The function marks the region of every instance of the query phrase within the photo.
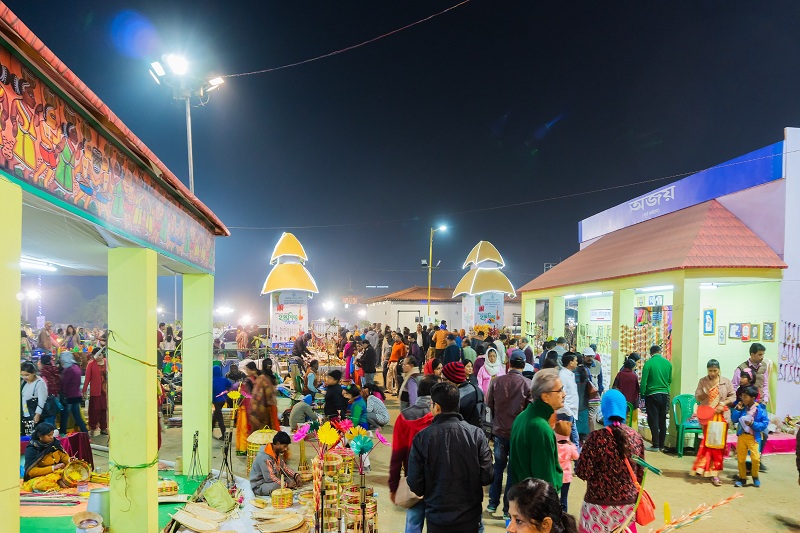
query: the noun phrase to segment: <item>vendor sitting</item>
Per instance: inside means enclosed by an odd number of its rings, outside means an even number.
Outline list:
[[[34,478],[53,475],[53,485],[61,483],[61,472],[70,461],[70,457],[63,449],[58,439],[54,437],[55,427],[51,424],[42,422],[35,427],[25,451],[24,481],[28,481]]]
[[[281,480],[282,476],[286,488],[296,488],[300,485],[299,474],[289,469],[284,460],[285,455],[291,442],[291,438],[286,432],[280,431],[273,437],[272,444],[266,444],[256,457],[253,463],[250,475],[250,482],[253,493],[258,496],[268,496],[275,490],[281,487]]]

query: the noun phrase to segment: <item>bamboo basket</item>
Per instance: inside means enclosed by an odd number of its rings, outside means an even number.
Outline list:
[[[344,487],[342,494],[342,498],[346,500],[352,497],[358,498],[360,495],[360,485],[356,484],[351,484]],[[370,486],[365,486],[365,493],[367,497],[372,497],[374,494],[374,489]]]
[[[223,418],[224,425],[226,429],[235,428],[234,421],[234,417],[237,409],[224,407],[221,409]]]
[[[358,495],[356,497],[348,497],[343,504],[343,511],[348,519],[361,518],[361,509]],[[377,500],[373,497],[368,497],[366,500],[366,518],[369,519],[373,518],[377,512]]]
[[[343,462],[343,458],[340,455],[332,453],[326,453],[324,457],[324,472],[326,476],[332,477],[336,476]]]
[[[246,467],[247,475],[249,476],[252,465],[262,446],[271,443],[273,438],[277,431],[269,429],[262,429],[253,432],[247,439],[247,462]]]
[[[272,499],[272,506],[277,509],[285,509],[291,506],[293,502],[293,491],[288,488],[281,488],[273,491],[271,495]]]
[[[89,481],[92,475],[91,467],[85,461],[79,460],[72,460],[61,472],[63,481],[70,487],[76,487],[79,482],[85,481]]]
[[[188,502],[184,508],[184,510],[199,518],[207,521],[220,523],[226,521],[228,516],[207,505],[192,502]]]

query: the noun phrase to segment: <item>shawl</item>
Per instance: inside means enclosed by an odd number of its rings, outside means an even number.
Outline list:
[[[33,468],[46,456],[56,451],[64,451],[59,440],[55,437],[51,443],[45,444],[38,440],[30,440],[25,450],[25,467],[24,465],[25,478],[27,481],[29,471]]]
[[[485,360],[483,367],[487,372],[491,376],[495,376],[504,366],[500,359],[495,348],[489,348],[486,355]],[[491,362],[488,356],[488,352],[495,351],[496,357],[495,363]]]

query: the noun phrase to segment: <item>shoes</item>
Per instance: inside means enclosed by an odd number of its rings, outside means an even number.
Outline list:
[[[100,433],[102,435],[107,435],[109,434],[107,430],[100,430],[99,434]]]
[[[653,446],[646,448],[646,451],[650,452],[657,453],[661,452],[661,449],[657,447],[651,447]]]
[[[748,483],[746,479],[739,478],[738,476],[734,476],[734,487],[735,487],[739,488],[744,486]]]
[[[758,478],[753,478],[753,486],[757,488],[758,488],[761,486],[760,479]]]
[[[717,487],[721,486],[721,482],[719,478],[718,477],[714,477],[711,479],[712,485],[713,485]]]
[[[740,488],[743,487],[743,482],[740,480],[735,480],[734,483],[734,487]]]
[[[759,472],[767,472],[768,470],[768,469],[764,463],[762,462],[759,467]]]
[[[507,521],[510,520],[510,516],[507,512],[503,514],[503,520]]]
[[[497,508],[497,506],[495,505],[490,505],[488,506],[487,507],[487,512],[492,513],[492,514],[496,512]]]

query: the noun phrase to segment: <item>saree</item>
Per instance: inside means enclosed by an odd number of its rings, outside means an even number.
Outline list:
[[[708,420],[703,425],[703,438],[699,445],[697,455],[692,468],[693,473],[707,477],[718,477],[723,468],[724,453],[725,449],[719,449],[707,448],[705,445],[707,437],[708,427]],[[718,386],[714,386],[708,392],[708,405],[712,408],[716,409],[721,400]]]
[[[247,439],[252,431],[248,420],[248,412],[251,401],[250,397],[253,386],[253,382],[251,378],[247,378],[239,385],[239,389],[242,393],[242,397],[236,413],[236,435],[235,442],[237,455],[245,455],[248,447]]]

